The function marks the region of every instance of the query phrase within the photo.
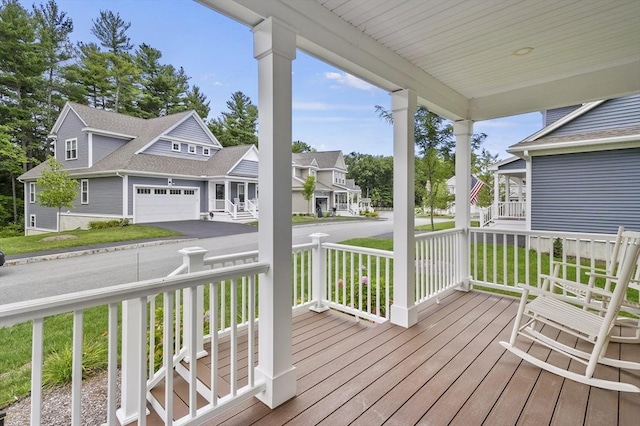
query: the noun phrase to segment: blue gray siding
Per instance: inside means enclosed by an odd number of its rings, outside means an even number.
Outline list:
[[[85,126],[82,122],[72,110],[67,115],[58,132],[55,147],[55,156],[57,160],[63,164],[65,169],[71,169],[84,168],[88,167],[88,135],[80,130]],[[65,161],[65,152],[66,140],[77,138],[77,145],[78,155],[76,160]]]
[[[188,153],[188,143],[181,143],[181,148],[180,152],[172,151],[172,142],[165,140],[159,140],[143,151],[148,154],[168,156],[178,158],[183,158],[193,160],[208,161],[213,154],[219,150],[213,147],[210,147],[211,151],[211,155],[206,157],[203,153],[203,146],[196,146],[196,154],[192,154]]]
[[[552,132],[549,136],[569,135],[595,131],[622,128],[634,126],[638,126],[640,122],[640,94],[606,101],[572,121]]]
[[[577,109],[583,105],[575,105],[548,110],[543,112],[543,126],[545,127],[555,122]]]
[[[536,157],[532,157],[531,204],[531,226],[533,230],[542,230],[576,232],[589,232],[615,234],[619,225],[640,231],[640,147],[620,150],[604,151]]]
[[[499,170],[523,170],[526,168],[526,164],[525,160],[521,159],[512,162],[501,166],[500,165]]]
[[[29,184],[27,181],[24,188],[25,198],[24,200],[25,204],[25,226],[29,226],[29,221],[30,215],[35,214],[36,216],[36,228],[43,229],[49,229],[53,231],[57,230],[57,209],[48,208],[40,206],[38,203],[29,203]],[[36,186],[36,201],[40,188]]]
[[[205,131],[200,125],[194,117],[190,117],[182,123],[177,127],[168,133],[168,135],[186,140],[190,140],[203,143],[212,144],[211,140]]]
[[[89,204],[81,204],[80,199],[80,179],[78,179],[78,195],[73,202],[74,208],[69,210],[75,213],[87,213],[117,215],[122,215],[122,178],[117,177],[96,178],[88,179],[89,183]]]
[[[95,133],[92,137],[93,164],[95,164],[120,147],[127,143],[127,141],[120,139],[113,138],[101,135],[95,135]]]
[[[254,161],[246,160],[241,160],[238,164],[229,174],[232,175],[249,176],[258,177],[258,162]]]

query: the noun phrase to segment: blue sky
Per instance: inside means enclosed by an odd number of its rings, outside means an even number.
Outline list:
[[[210,102],[211,111],[209,118],[218,117],[222,111],[226,111],[226,103],[234,91],[243,91],[257,106],[257,61],[253,58],[252,35],[250,29],[191,0],[56,0],[59,6],[74,22],[73,41],[97,41],[90,31],[92,21],[98,18],[100,9],[119,13],[122,19],[132,23],[128,33],[134,46],[146,43],[162,52],[161,62],[184,68],[187,75],[191,76],[190,84],[199,86]],[[392,155],[392,127],[378,118],[374,110],[375,104],[390,108],[390,97],[388,93],[299,51],[293,65],[293,140],[301,140],[320,150],[341,150],[346,154],[354,151],[377,155]],[[474,123],[474,131],[488,134],[484,147],[503,158],[507,157],[506,148],[540,129],[542,122],[540,112]],[[21,0],[27,8],[35,2]]]

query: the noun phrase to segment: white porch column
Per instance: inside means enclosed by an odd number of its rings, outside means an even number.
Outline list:
[[[494,174],[494,188],[492,212],[492,216],[494,220],[498,218],[499,213],[500,191],[500,175],[497,170]]]
[[[292,129],[292,62],[296,54],[296,35],[292,29],[276,19],[268,18],[254,28],[254,56],[258,60],[259,82],[259,177],[260,193],[259,260],[270,264],[270,270],[259,279],[259,362],[256,372],[256,379],[266,382],[266,391],[256,396],[272,409],[296,395],[295,368],[292,363],[292,315],[291,311],[292,289],[292,222],[291,171],[292,155],[291,151]]]
[[[394,275],[393,304],[391,308],[391,323],[405,327],[409,327],[417,323],[417,309],[415,303],[415,262],[414,258],[415,246],[414,229],[415,225],[414,212],[415,163],[414,146],[414,117],[417,107],[417,98],[416,93],[407,89],[392,93],[393,130],[394,134],[394,182],[393,186],[394,208],[393,242],[394,246]]]
[[[526,187],[526,195],[525,199],[526,205],[526,230],[532,230],[532,177],[532,157],[528,156],[528,152],[525,151],[526,177],[525,185]]]
[[[467,291],[471,288],[469,284],[470,274],[469,238],[470,216],[471,164],[471,149],[470,142],[473,131],[473,122],[469,120],[462,120],[454,123],[454,133],[456,140],[456,147],[455,174],[456,178],[455,197],[456,212],[455,217],[455,227],[465,229],[460,239],[457,253],[458,259],[458,278],[463,282],[461,290]]]

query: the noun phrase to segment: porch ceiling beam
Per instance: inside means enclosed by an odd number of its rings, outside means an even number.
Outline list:
[[[315,2],[305,2],[274,0],[253,1],[249,0],[195,0],[200,3],[251,27],[270,16],[294,26],[297,32],[297,47],[303,51],[389,92],[394,92],[409,87],[416,92],[419,104],[444,117],[454,120],[468,117],[468,99],[403,58],[364,34],[320,5]]]

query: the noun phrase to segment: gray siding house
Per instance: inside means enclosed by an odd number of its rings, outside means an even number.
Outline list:
[[[494,168],[494,174],[525,181],[526,218],[510,218],[522,220],[525,229],[573,232],[593,232],[615,234],[619,226],[640,231],[640,94],[614,99],[592,102],[583,105],[559,109],[565,115],[557,114],[557,110],[544,113],[547,127],[507,149],[514,157],[497,164]],[[499,210],[494,206],[493,214],[497,218],[503,212],[512,212],[508,209]],[[498,200],[501,205],[509,202],[513,205],[513,200]]]
[[[54,156],[79,183],[77,196],[73,208],[62,212],[60,218],[60,230],[86,228],[91,220],[128,219],[135,223],[188,220],[210,217],[210,213],[217,217],[230,215],[237,219],[247,204],[257,205],[258,152],[255,146],[249,145],[223,148],[195,111],[189,111],[152,119],[142,119],[69,102],[64,107],[51,132]],[[37,203],[38,189],[36,182],[47,163],[43,163],[19,177],[25,186],[25,231],[26,235],[57,230],[57,210],[42,207]],[[257,206],[252,212],[257,215]]]
[[[361,189],[356,185],[354,180],[346,178],[347,168],[341,151],[325,151],[321,152],[297,153],[292,154],[292,197],[293,213],[302,213],[315,212],[319,209],[325,214],[330,211],[334,211],[339,214],[358,215],[361,209]],[[304,199],[302,192],[304,183],[308,176],[314,176],[316,180],[316,186],[313,199],[308,202]]]

